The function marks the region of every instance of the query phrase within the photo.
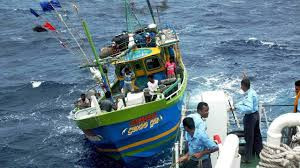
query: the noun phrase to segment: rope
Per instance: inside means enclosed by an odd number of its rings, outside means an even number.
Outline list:
[[[265,141],[264,143],[264,147],[260,154],[260,158],[259,167],[262,168],[280,168],[284,167],[291,168],[297,168],[299,167],[300,157],[300,150],[294,149],[285,144],[280,144],[280,147],[268,144]],[[298,144],[299,147],[300,143],[298,142],[300,142],[298,138],[297,140],[299,141],[295,142],[297,141],[293,142]]]
[[[290,145],[292,149],[293,148],[294,150],[295,147],[300,146],[300,133],[298,132],[297,134],[292,137],[292,140]]]

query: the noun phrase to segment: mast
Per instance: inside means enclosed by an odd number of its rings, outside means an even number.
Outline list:
[[[138,19],[133,10],[134,10],[134,7],[131,6],[131,4],[129,4],[129,0],[124,0],[125,4],[125,18],[126,20],[127,32],[132,33],[136,30],[136,29],[141,27],[141,24]]]
[[[84,29],[85,34],[88,39],[88,41],[92,50],[93,53],[96,61],[96,65],[98,65],[98,68],[101,74],[103,82],[106,87],[104,88],[111,92],[111,89],[109,85],[108,84],[108,80],[107,75],[104,74],[106,73],[104,73],[102,65],[100,63],[96,49],[92,39],[92,37],[89,31],[87,24],[83,19],[82,21],[82,25]]]
[[[152,17],[153,23],[156,24],[156,22],[154,16],[153,10],[150,3],[150,0],[146,0],[147,2],[148,7],[150,11],[150,13]]]

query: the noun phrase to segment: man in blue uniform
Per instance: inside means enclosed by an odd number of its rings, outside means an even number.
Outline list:
[[[187,117],[191,117],[193,119],[195,126],[195,128],[200,128],[204,130],[205,131],[207,130],[207,126],[205,122],[205,120],[208,116],[209,112],[209,107],[207,103],[205,102],[199,102],[197,106],[197,111],[198,112],[187,115]],[[181,125],[182,130],[183,129],[183,125]]]
[[[258,156],[262,149],[262,139],[259,124],[258,102],[259,102],[257,94],[251,87],[250,89],[250,81],[248,78],[244,78],[241,82],[241,88],[245,93],[244,99],[242,101],[235,105],[235,108],[239,110],[240,112],[244,114],[243,122],[244,126],[244,134],[246,143],[245,148],[245,156],[243,162],[248,163],[250,160],[253,153],[255,152]]]
[[[199,128],[195,129],[195,124],[193,118],[189,117],[188,117],[183,120],[183,125],[186,132],[187,130],[187,136],[186,140],[188,145],[188,153],[187,153],[183,156],[179,158],[179,162],[183,162],[182,166],[180,167],[185,168],[193,168],[197,167],[199,163],[199,158],[202,162],[202,168],[212,168],[211,161],[209,154],[214,152],[218,150],[218,147],[215,142],[210,139],[204,130]]]

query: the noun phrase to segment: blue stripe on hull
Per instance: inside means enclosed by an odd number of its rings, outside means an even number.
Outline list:
[[[109,155],[118,155],[123,154],[122,159],[127,163],[141,157],[149,157],[154,155],[162,151],[165,147],[165,145],[169,144],[174,141],[177,131],[175,130],[165,135],[163,134],[168,131],[169,131],[179,123],[181,114],[182,98],[178,103],[168,108],[158,111],[155,116],[150,117],[146,125],[144,121],[140,124],[137,124],[141,126],[138,131],[132,132],[134,125],[130,124],[133,120],[120,123],[108,126],[101,127],[93,129],[93,133],[101,137],[102,141],[90,141],[94,144],[99,148],[106,150],[113,150],[118,149],[121,151],[104,151]],[[161,136],[159,135],[164,135],[157,139],[153,139],[153,137]],[[133,145],[140,141],[142,141],[142,144]],[[159,144],[163,140],[165,143]],[[134,151],[145,150],[138,152]],[[155,144],[158,144],[157,148]],[[132,155],[129,153],[134,153]],[[131,156],[126,156],[129,154]],[[148,141],[145,143],[143,142]]]

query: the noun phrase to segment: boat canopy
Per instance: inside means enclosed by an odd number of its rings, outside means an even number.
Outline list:
[[[122,58],[123,59],[119,61],[115,64],[118,64],[128,62],[134,61],[144,58],[154,55],[160,54],[160,49],[156,47],[152,48],[140,48],[131,50],[131,51]]]

